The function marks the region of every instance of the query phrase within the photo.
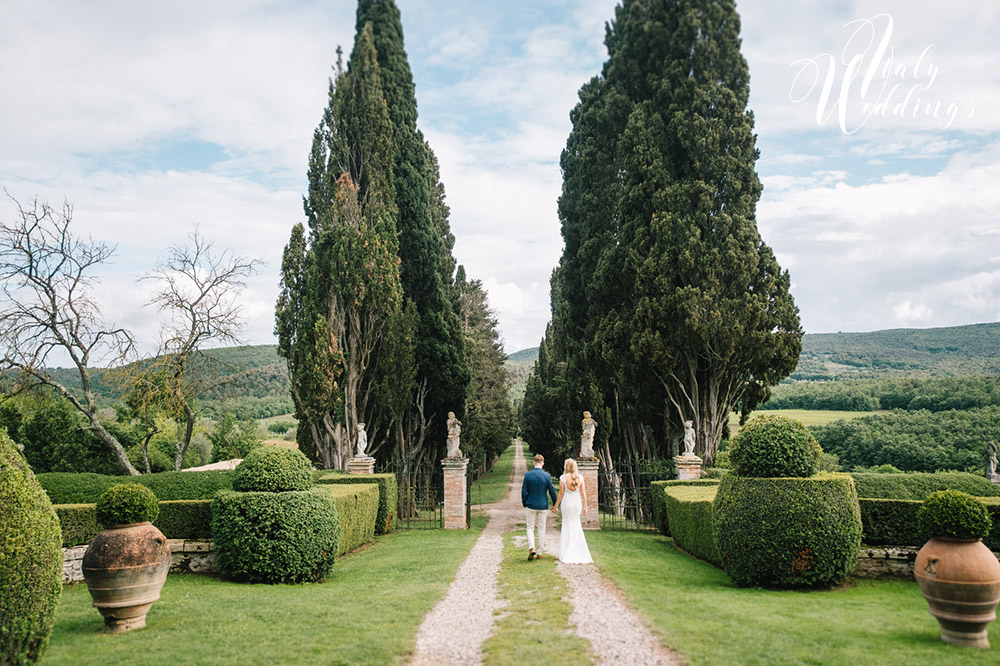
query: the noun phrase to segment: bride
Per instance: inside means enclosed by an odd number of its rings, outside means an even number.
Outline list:
[[[581,524],[581,514],[588,513],[586,493],[582,475],[579,473],[576,461],[571,458],[564,462],[564,474],[560,477],[558,497],[553,507],[553,512],[557,512],[561,504],[563,505],[560,537],[559,560],[564,563],[578,564],[593,563]]]

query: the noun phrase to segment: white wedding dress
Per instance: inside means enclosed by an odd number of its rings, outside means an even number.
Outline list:
[[[559,560],[564,563],[577,564],[593,563],[583,531],[581,520],[583,506],[582,499],[579,489],[571,491],[565,481],[565,475],[559,480],[564,483],[565,491],[561,506],[561,512],[562,518],[560,532]]]

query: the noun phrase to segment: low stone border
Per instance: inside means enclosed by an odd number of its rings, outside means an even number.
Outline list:
[[[213,540],[196,540],[168,539],[171,551],[171,560],[170,573],[188,572],[193,573],[217,573]],[[64,584],[83,581],[82,566],[82,560],[88,545],[83,545],[63,549],[64,558],[62,579]]]
[[[914,562],[919,551],[919,547],[897,546],[883,546],[879,547],[862,547],[859,552],[858,563],[852,575],[864,578],[882,578],[895,577],[912,579],[914,575]],[[994,554],[1000,559],[1000,553]]]

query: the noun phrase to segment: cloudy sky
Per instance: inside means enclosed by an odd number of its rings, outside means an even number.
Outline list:
[[[100,0],[0,0],[0,185],[24,204],[35,197],[56,205],[72,202],[76,231],[118,245],[114,263],[106,267],[98,294],[108,319],[132,328],[146,345],[154,345],[160,314],[144,305],[151,287],[135,280],[196,228],[221,248],[268,263],[244,293],[250,343],[270,344],[281,251],[293,224],[301,220],[308,145],[326,102],[326,85],[338,43],[349,52],[353,39],[355,1],[173,0],[164,3]],[[739,3],[761,158],[756,166],[766,188],[758,209],[758,226],[790,276],[807,333],[953,325],[1000,320],[1000,5],[982,0],[893,0],[847,1],[747,0]],[[510,0],[499,4],[466,0],[398,0],[418,99],[420,125],[440,159],[459,261],[486,285],[510,353],[537,344],[549,316],[548,278],[562,251],[555,203],[561,186],[558,162],[578,89],[605,61],[604,23],[612,17],[616,0]],[[13,203],[3,200],[0,215],[9,220]]]

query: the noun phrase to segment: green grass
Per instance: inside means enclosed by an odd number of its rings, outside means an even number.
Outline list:
[[[508,603],[499,612],[500,618],[483,647],[484,658],[483,663],[492,666],[519,666],[525,664],[579,664],[594,663],[589,648],[589,643],[578,638],[568,620],[572,609],[567,601],[570,593],[566,580],[557,572],[555,558],[550,555],[531,562],[526,559],[527,547],[514,545],[514,536],[525,534],[523,524],[519,529],[504,535],[503,557],[497,580],[500,598]]]
[[[158,602],[150,609],[146,628],[115,637],[101,632],[103,621],[83,583],[65,587],[44,664],[102,665],[117,664],[303,664],[382,664],[403,662],[413,651],[417,629],[425,614],[442,598],[486,521],[480,518],[473,520],[473,529],[462,531],[405,531],[379,538],[372,546],[338,560],[329,579],[325,583],[285,586],[235,584],[204,575],[169,575]]]
[[[996,621],[990,625],[991,649],[983,650],[953,647],[940,642],[938,623],[929,613],[916,582],[904,580],[879,581],[852,579],[838,589],[817,591],[779,591],[734,588],[723,571],[678,552],[668,538],[657,535],[621,532],[588,532],[589,546],[600,571],[616,584],[666,645],[682,653],[689,664],[818,665],[863,664],[867,666],[929,665],[944,664],[955,666],[1000,663],[1000,627]]]
[[[847,411],[794,409],[780,410],[766,410],[762,409],[753,411],[750,417],[769,415],[781,415],[801,422],[807,426],[822,426],[838,420],[848,420],[878,414],[891,413],[883,410],[877,411]],[[730,414],[729,422],[730,432],[733,437],[739,432],[739,413],[734,412]]]
[[[499,458],[492,468],[477,480],[473,482],[470,490],[472,504],[488,504],[503,500],[507,494],[510,484],[516,446],[512,444]]]

